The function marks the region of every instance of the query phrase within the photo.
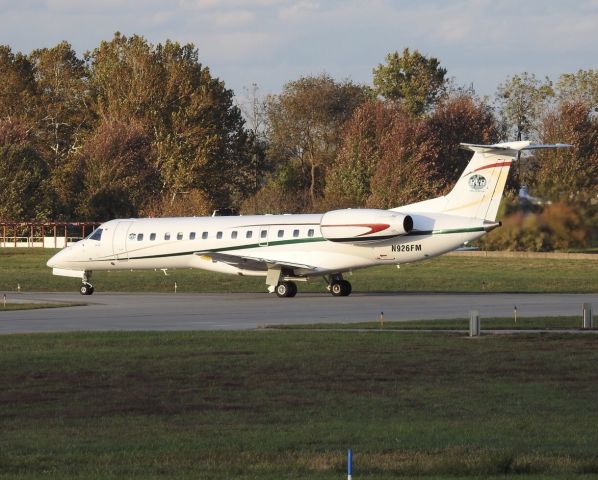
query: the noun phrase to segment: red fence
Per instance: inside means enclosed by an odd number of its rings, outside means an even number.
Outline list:
[[[101,222],[0,222],[0,248],[16,247],[62,248],[89,235]]]

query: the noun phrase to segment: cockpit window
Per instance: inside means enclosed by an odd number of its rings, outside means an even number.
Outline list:
[[[100,228],[96,228],[88,237],[88,239],[93,240],[100,241],[101,239],[102,233],[102,229]]]

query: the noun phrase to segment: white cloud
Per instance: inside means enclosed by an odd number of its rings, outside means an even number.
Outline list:
[[[257,81],[264,93],[279,91],[283,84],[302,75],[327,71],[338,78],[350,77],[359,82],[371,82],[372,68],[382,61],[387,53],[407,47],[438,58],[459,83],[475,82],[481,93],[492,93],[498,83],[523,70],[554,77],[563,72],[596,67],[595,46],[598,42],[598,0],[582,0],[567,3],[557,0],[376,0],[100,0],[0,0],[0,43],[9,45],[16,51],[28,52],[35,48],[54,45],[63,39],[69,41],[79,53],[96,47],[102,39],[110,39],[117,29],[127,35],[137,33],[156,43],[170,39],[181,42],[193,42],[199,47],[201,60],[222,78],[230,88],[240,91],[242,86]]]
[[[245,26],[252,23],[256,15],[250,11],[246,10],[233,10],[231,11],[219,12],[213,14],[213,19],[216,26],[230,28]]]
[[[301,20],[306,18],[310,16],[315,12],[319,11],[320,5],[317,3],[312,1],[306,0],[302,0],[297,2],[293,2],[291,5],[280,8],[279,13],[279,18],[283,20]]]

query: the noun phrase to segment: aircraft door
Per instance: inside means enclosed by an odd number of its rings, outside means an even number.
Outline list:
[[[116,257],[117,260],[128,260],[127,240],[128,236],[128,231],[133,221],[120,221],[116,226],[113,233],[113,253]]]

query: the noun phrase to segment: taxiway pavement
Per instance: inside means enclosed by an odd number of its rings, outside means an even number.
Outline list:
[[[236,330],[254,329],[264,325],[310,323],[331,323],[377,321],[383,311],[385,321],[467,318],[471,309],[479,309],[481,317],[511,317],[516,305],[518,317],[579,315],[581,324],[582,304],[588,302],[598,309],[598,294],[467,294],[355,293],[348,297],[333,297],[328,294],[301,293],[294,298],[281,298],[264,293],[230,294],[189,294],[107,293],[99,292],[88,298],[75,293],[35,293],[7,294],[9,301],[36,302],[86,302],[87,306],[15,311],[0,311],[0,334],[47,332],[131,330]]]

